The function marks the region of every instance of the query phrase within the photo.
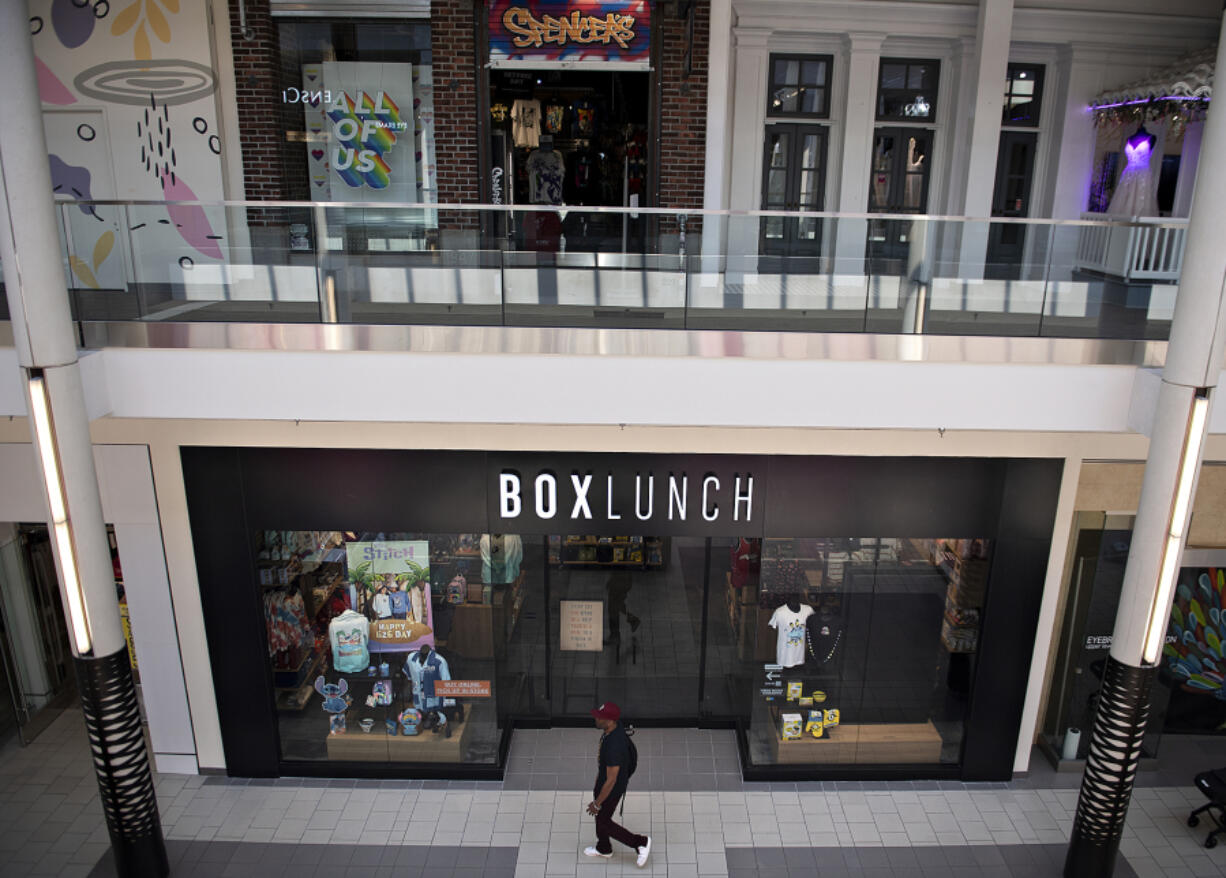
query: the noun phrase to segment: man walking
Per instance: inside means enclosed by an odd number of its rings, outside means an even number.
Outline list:
[[[651,848],[651,837],[634,834],[612,820],[618,803],[625,794],[630,775],[636,767],[632,757],[633,747],[625,729],[620,723],[620,708],[614,702],[606,702],[591,712],[596,724],[602,731],[598,754],[598,770],[594,790],[594,799],[587,807],[588,814],[595,816],[597,845],[585,848],[584,853],[588,857],[610,858],[612,854],[612,838],[637,851],[636,863],[640,867],[646,866]]]

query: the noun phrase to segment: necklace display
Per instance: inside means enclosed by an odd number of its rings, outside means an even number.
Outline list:
[[[838,647],[842,636],[843,631],[841,627],[835,637],[834,642],[824,658],[820,657],[814,647],[812,641],[812,629],[806,629],[806,638],[809,654],[823,665],[830,661]],[[829,634],[829,626],[822,626],[822,633]]]

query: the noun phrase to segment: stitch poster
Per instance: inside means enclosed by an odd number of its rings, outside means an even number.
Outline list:
[[[645,0],[569,0],[494,0],[490,5],[489,33],[491,63],[529,61],[538,63],[587,61],[650,63],[651,5]]]

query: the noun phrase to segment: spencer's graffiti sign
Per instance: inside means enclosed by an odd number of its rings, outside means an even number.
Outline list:
[[[490,3],[490,61],[607,61],[649,63],[651,3],[642,0],[631,2],[597,2],[593,0],[498,0]]]

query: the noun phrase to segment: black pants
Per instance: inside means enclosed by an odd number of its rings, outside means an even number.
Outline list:
[[[646,845],[648,837],[635,834],[613,821],[613,816],[625,791],[613,791],[605,801],[595,817],[597,840],[596,848],[599,852],[607,854],[612,852],[612,838],[633,849]],[[593,793],[593,799],[599,795],[598,787]]]

